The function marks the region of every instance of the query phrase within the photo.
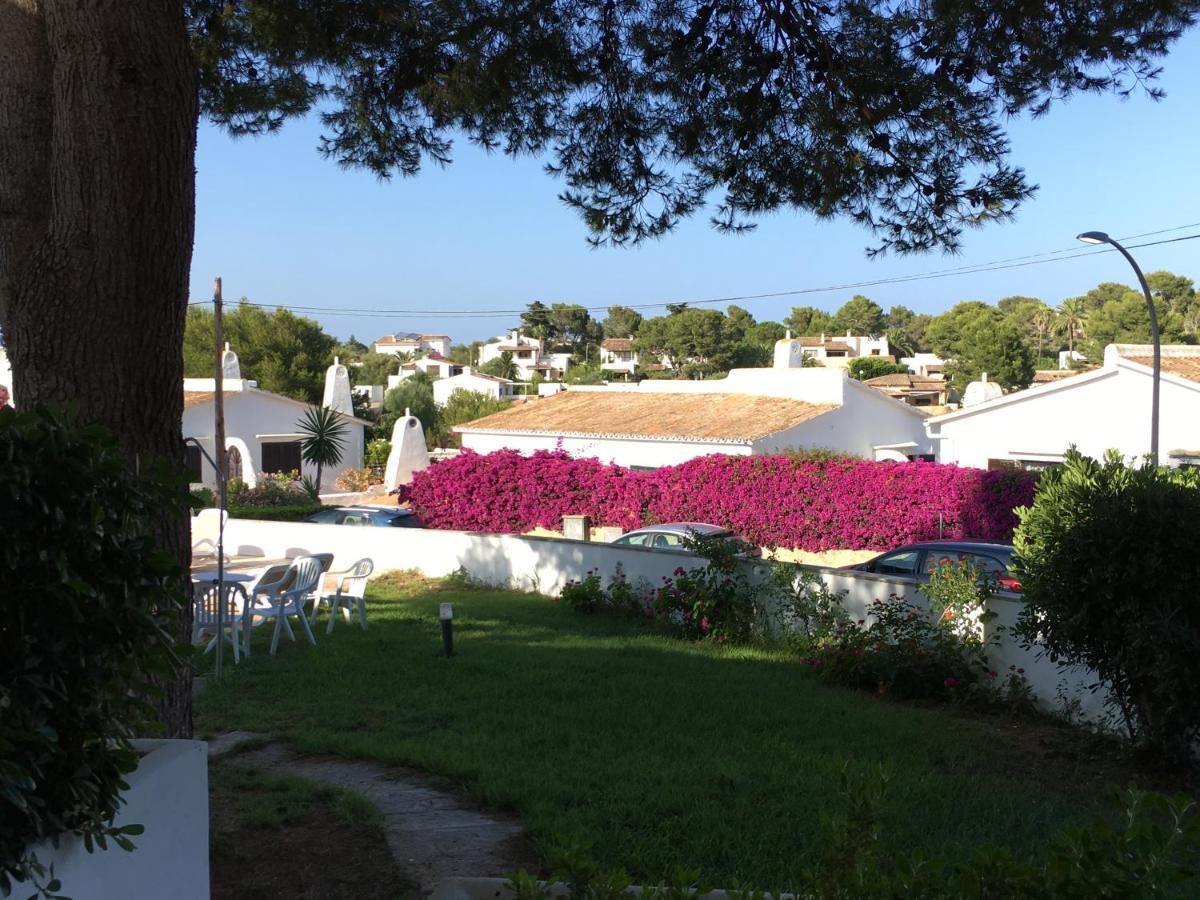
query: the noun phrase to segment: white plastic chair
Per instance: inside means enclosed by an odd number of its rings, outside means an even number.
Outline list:
[[[319,583],[322,573],[322,564],[320,560],[310,556],[294,559],[280,581],[256,584],[253,605],[247,615],[265,620],[275,619],[275,626],[270,649],[272,656],[276,653],[281,631],[286,628],[289,638],[296,640],[287,617],[297,616],[309,642],[315,646],[316,642],[304,611],[304,607],[310,595]]]
[[[227,511],[214,508],[204,508],[192,520],[191,536],[192,540],[192,556],[202,558],[209,557],[216,558],[217,552],[217,544],[221,524],[227,521],[228,515]]]
[[[251,629],[263,623],[271,613],[271,597],[288,587],[293,575],[291,563],[270,566],[261,572],[252,585],[247,588],[249,603],[248,608],[243,618],[243,651],[247,657],[251,652]],[[285,617],[284,624],[289,637],[294,640],[294,635]]]
[[[324,603],[328,603],[330,616],[326,632],[331,634],[339,611],[345,616],[347,622],[351,621],[351,606],[357,606],[360,623],[363,630],[367,629],[364,594],[368,578],[373,571],[373,561],[367,557],[356,562],[349,569],[327,573],[334,580],[335,588],[333,592],[321,591],[314,606],[314,616]]]
[[[197,645],[208,632],[214,635],[205,648],[205,653],[212,651],[220,639],[228,640],[233,648],[235,663],[240,661],[242,646],[243,617],[249,607],[247,594],[241,583],[225,582],[219,588],[215,582],[196,586],[198,593],[194,600],[192,642]],[[218,612],[223,602],[225,607],[219,624]],[[222,632],[217,633],[218,623]]]

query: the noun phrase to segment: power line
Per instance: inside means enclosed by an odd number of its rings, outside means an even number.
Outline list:
[[[1114,252],[1110,247],[1082,250],[1074,247],[946,269],[825,286],[800,288],[790,290],[699,299],[662,301],[638,304],[621,304],[626,308],[634,310],[656,309],[678,304],[689,306],[732,303],[852,290],[869,287],[907,283],[1027,267]],[[525,312],[527,308],[471,310],[371,309],[360,309],[261,303],[246,300],[247,305],[262,309],[279,309],[346,317],[440,318],[445,319],[507,318]],[[1186,241],[1200,238],[1197,234],[1127,245],[1128,250]],[[1129,241],[1199,226],[1199,222],[1124,237],[1119,240]],[[590,312],[605,312],[611,304],[583,308]],[[193,301],[190,305],[206,305],[213,301]]]

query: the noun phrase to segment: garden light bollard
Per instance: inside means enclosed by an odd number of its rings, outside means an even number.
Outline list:
[[[439,611],[439,617],[441,625],[443,647],[445,656],[449,657],[453,655],[453,613],[452,604],[448,603],[441,603]]]

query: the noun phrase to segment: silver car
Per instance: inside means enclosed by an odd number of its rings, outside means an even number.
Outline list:
[[[694,536],[720,538],[724,538],[737,542],[741,547],[740,555],[751,557],[761,556],[761,550],[753,546],[727,529],[713,524],[690,522],[660,524],[634,530],[622,535],[611,542],[615,546],[631,546],[655,549],[669,549],[687,552],[689,548],[684,544],[686,538]]]

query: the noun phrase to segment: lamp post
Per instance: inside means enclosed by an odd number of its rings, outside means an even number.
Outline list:
[[[1152,397],[1150,453],[1152,465],[1158,467],[1159,457],[1159,407],[1161,363],[1160,335],[1152,295],[1141,269],[1128,251],[1117,241],[1104,232],[1090,231],[1076,236],[1080,241],[1090,244],[1109,244],[1121,253],[1135,271],[1146,301],[1149,316],[1153,349]]]

